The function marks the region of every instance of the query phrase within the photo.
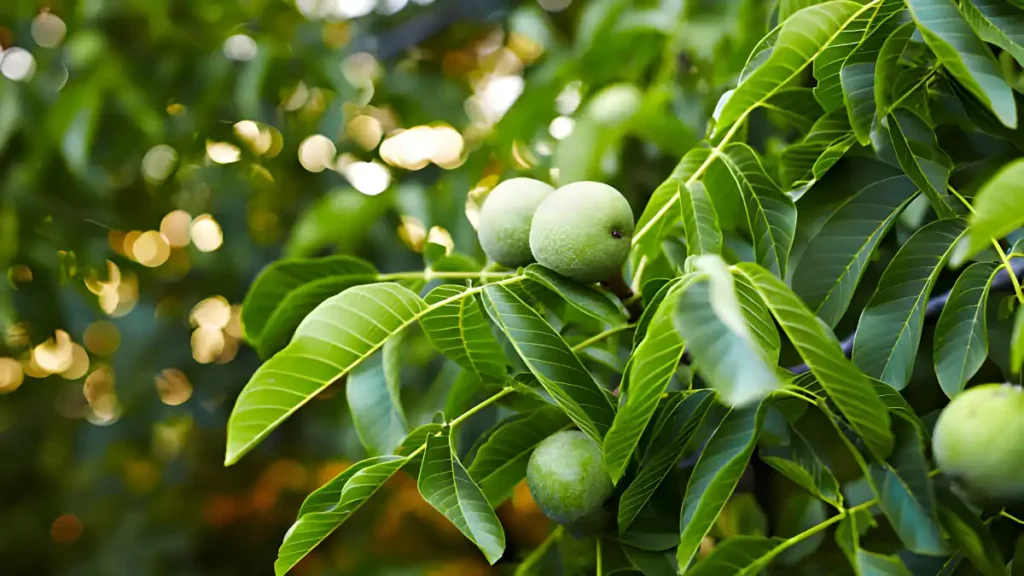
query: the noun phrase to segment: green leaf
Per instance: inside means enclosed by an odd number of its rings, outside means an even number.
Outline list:
[[[423,314],[420,323],[425,333],[437,349],[454,362],[485,379],[501,382],[505,380],[507,373],[503,351],[490,329],[476,299],[467,293],[471,288],[447,284],[436,287],[424,298],[431,310]]]
[[[784,540],[780,538],[768,538],[760,536],[737,535],[727,538],[715,546],[708,555],[690,570],[686,572],[687,576],[717,576],[727,574],[734,576],[756,574],[763,566],[762,561]]]
[[[1020,64],[1024,67],[1024,11],[1017,7],[1012,6],[1003,0],[964,0],[961,4],[961,10],[965,19],[983,41],[996,45],[1008,52]]]
[[[761,105],[782,88],[786,87],[831,46],[838,43],[847,29],[859,27],[862,23],[861,16],[873,8],[878,0],[865,5],[843,0],[835,0],[804,8],[783,22],[770,56],[762,64],[740,83],[722,108],[716,123],[716,134],[728,129],[735,130],[735,124],[742,122],[751,111]]]
[[[768,309],[753,286],[745,276],[732,273],[736,297],[742,310],[743,316],[750,330],[751,335],[756,341],[759,348],[769,363],[773,365],[777,365],[781,351],[781,337]]]
[[[517,484],[525,477],[528,461],[533,449],[544,439],[565,427],[571,422],[559,408],[551,406],[501,422],[498,426],[479,447],[468,469],[469,474],[477,483],[491,506],[496,507],[509,497]]]
[[[938,512],[941,523],[962,552],[981,573],[987,576],[1006,576],[1006,562],[999,545],[987,525],[954,494],[950,490],[940,489],[938,501],[939,503]]]
[[[878,4],[876,13],[863,40],[841,65],[840,76],[844,101],[851,127],[861,145],[870,144],[870,134],[876,115],[874,89],[876,66],[883,44],[899,26],[904,6],[903,0],[886,0]]]
[[[614,417],[614,408],[607,394],[587,371],[568,345],[535,310],[531,308],[514,293],[502,285],[491,284],[484,287],[484,299],[485,307],[493,320],[500,326],[525,364],[555,401],[583,431],[600,444]]]
[[[661,249],[661,241],[668,229],[681,218],[679,197],[683,187],[696,180],[695,176],[702,174],[713,160],[710,149],[697,147],[686,153],[666,180],[655,189],[635,227],[635,233],[632,241],[634,257],[653,259]]]
[[[374,282],[378,271],[368,262],[348,256],[330,256],[322,258],[299,258],[279,260],[264,268],[253,282],[243,302],[241,318],[246,338],[257,350],[261,356],[266,357],[284,346],[288,338],[304,317],[326,299],[352,286]]]
[[[686,186],[687,192],[679,191],[679,203],[682,225],[684,230],[688,255],[711,254],[720,254],[722,247],[722,233],[718,224],[717,214],[704,186],[701,182],[695,181]]]
[[[935,330],[933,359],[940,386],[950,399],[963,390],[966,383],[981,367],[988,355],[988,338],[986,322],[986,314],[989,288],[1000,265],[992,262],[980,262],[971,265],[960,275],[950,292],[949,297],[939,317]]]
[[[725,147],[719,157],[720,162],[710,167],[704,183],[710,188],[713,197],[724,194],[716,189],[721,186],[730,186],[735,188],[743,202],[757,262],[764,268],[784,277],[796,225],[796,209],[791,200],[766,173],[756,153],[747,144],[735,143]]]
[[[458,459],[449,428],[444,428],[441,433],[428,437],[417,482],[418,488],[425,501],[449,520],[463,535],[477,546],[492,565],[500,559],[505,549],[505,537],[501,524],[485,496]]]
[[[1014,374],[1019,374],[1024,363],[1024,306],[1018,306],[1014,321],[1010,346],[1010,367]]]
[[[812,89],[804,87],[789,87],[778,91],[761,105],[773,118],[777,118],[784,124],[790,124],[802,133],[808,132],[824,112],[815,97]]]
[[[918,230],[896,254],[883,273],[876,289],[860,317],[853,348],[853,360],[867,375],[880,379],[900,391],[910,380],[924,325],[927,301],[937,279],[958,240],[966,230],[966,223],[959,219],[947,219],[930,223]]]
[[[399,335],[386,341],[383,348],[353,368],[345,385],[345,393],[352,415],[354,427],[363,445],[371,456],[391,454],[407,434],[407,424],[400,397],[400,368],[402,339]]]
[[[675,293],[694,279],[690,277],[677,284],[673,283],[673,290],[659,305],[650,322],[646,336],[633,353],[629,364],[628,385],[619,391],[623,398],[603,444],[604,464],[614,484],[619,482],[642,435],[682,358],[684,343],[673,324],[673,316],[676,305]]]
[[[623,550],[626,556],[633,565],[645,576],[677,576],[677,567],[674,561],[674,555],[670,552],[663,552],[649,551],[630,546],[623,546]]]
[[[1024,224],[1024,159],[1018,159],[1006,165],[997,173],[982,185],[973,199],[974,212],[969,218],[970,226],[967,245],[959,248],[953,260],[953,265],[959,265],[984,248],[988,247],[992,241],[1000,239]]]
[[[779,447],[761,448],[760,459],[787,477],[812,495],[838,508],[842,505],[843,498],[837,481],[830,470],[799,431],[791,427],[789,446]]]
[[[666,403],[663,414],[653,428],[654,438],[644,456],[636,477],[621,495],[618,511],[618,526],[620,534],[625,532],[630,526],[675,464],[682,456],[685,449],[701,425],[714,399],[713,393],[709,390],[696,390],[672,394]]]
[[[416,294],[397,284],[381,283],[353,287],[323,302],[302,321],[289,345],[259,368],[239,395],[228,422],[226,466],[236,462],[300,407],[381,348],[388,339],[417,320],[424,312],[424,303]]]
[[[877,160],[857,159],[843,164],[826,182],[831,185],[829,198],[840,199],[816,210],[813,218],[809,209],[801,212],[802,241],[807,247],[798,263],[792,279],[792,288],[827,325],[835,327],[847,311],[856,289],[878,244],[896,222],[900,213],[917,194],[915,185],[897,170]]]
[[[392,456],[382,456],[357,462],[306,498],[300,510],[298,519],[286,533],[274,566],[276,575],[281,576],[286,573],[345,521],[389,479],[408,462],[408,458]]]
[[[893,148],[900,166],[917,187],[924,192],[939,218],[954,218],[956,214],[947,202],[946,190],[953,165],[951,160],[939,147],[935,132],[922,120],[909,110],[896,109],[886,117],[886,125]]]
[[[866,530],[873,521],[868,517],[864,518],[865,512],[846,515],[840,523],[835,535],[836,542],[848,559],[855,574],[869,576],[911,576],[911,572],[907,569],[898,557],[884,555],[864,550],[859,545],[859,535],[862,530]]]
[[[619,302],[607,293],[592,287],[583,285],[573,282],[554,272],[538,264],[532,264],[525,269],[527,278],[542,285],[559,296],[576,309],[603,322],[615,325],[621,325],[627,320],[628,314]]]
[[[876,112],[880,117],[884,117],[892,110],[895,99],[899,98],[902,94],[894,94],[900,60],[916,29],[913,23],[907,22],[895,30],[884,42],[879,52],[875,70],[874,82],[873,86]]]
[[[746,276],[750,283],[757,291],[814,375],[855,431],[877,458],[884,459],[892,448],[889,413],[868,378],[844,356],[838,341],[807,308],[799,298],[780,280],[768,272],[750,263],[740,263],[733,269]]]
[[[685,339],[688,347],[695,360],[696,370],[707,383],[719,393],[722,402],[730,406],[743,407],[759,401],[782,385],[773,366],[768,363],[765,352],[761,351],[752,335],[735,295],[730,274],[725,270],[725,276],[730,281],[723,286],[715,286],[713,282],[704,281],[694,283],[680,293],[674,316],[675,327]],[[715,300],[729,299],[735,307],[735,320],[720,312],[721,306],[715,307]],[[743,362],[737,362],[736,358],[743,358]]]
[[[681,573],[696,558],[701,542],[708,533],[734,490],[751,456],[763,423],[766,403],[741,409],[733,409],[723,420],[705,446],[688,482],[680,516],[680,542],[676,551]]]
[[[791,189],[795,186],[812,184],[823,176],[846,152],[857,141],[851,129],[847,115],[844,111],[840,110],[824,115],[818,119],[803,140],[789,146],[783,150],[781,155],[780,174],[784,186]]]
[[[960,13],[953,0],[906,0],[912,16],[925,41],[951,75],[997,115],[1002,123],[1009,128],[1017,128],[1016,106],[1012,90],[1003,78],[997,62],[988,47],[979,39]]]

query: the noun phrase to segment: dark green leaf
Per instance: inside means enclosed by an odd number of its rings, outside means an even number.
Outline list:
[[[961,4],[961,9],[964,17],[981,39],[989,43],[996,45],[1010,53],[1020,64],[1024,67],[1024,10],[1013,6],[1002,0],[964,0]]]
[[[962,552],[981,573],[987,576],[1006,576],[1006,562],[999,546],[986,524],[953,493],[949,490],[940,489],[938,496],[938,514],[943,526]]]
[[[400,397],[400,369],[402,338],[397,336],[385,342],[383,348],[353,368],[345,385],[346,398],[352,414],[354,427],[368,453],[373,456],[392,453],[407,434],[407,424]]]
[[[445,284],[433,289],[425,298],[425,302],[432,308],[421,317],[420,323],[425,333],[434,345],[446,356],[464,368],[484,378],[499,382],[503,382],[507,374],[503,351],[491,331],[475,297],[465,294],[471,289],[461,286]]]
[[[962,390],[969,379],[980,369],[988,354],[988,338],[986,322],[986,313],[989,290],[999,265],[991,262],[979,262],[968,267],[957,280],[950,292],[949,297],[940,315],[935,329],[933,354],[935,369],[941,388],[950,399]]]
[[[628,315],[620,303],[609,294],[592,287],[583,285],[573,282],[550,270],[538,264],[532,264],[526,268],[526,274],[528,278],[542,285],[562,298],[577,310],[609,324],[616,325],[624,323]]]
[[[685,234],[688,255],[711,254],[720,254],[722,247],[722,233],[718,225],[717,214],[704,186],[701,182],[695,181],[686,186],[686,192],[679,190],[679,203],[681,219]]]
[[[896,109],[886,117],[886,125],[894,151],[901,167],[919,189],[925,193],[939,218],[951,218],[957,216],[948,203],[946,192],[953,161],[939,148],[935,134],[929,126],[909,110]]]
[[[715,576],[727,574],[735,576],[752,574],[756,574],[762,566],[759,562],[768,556],[783,539],[741,535],[730,537],[719,543],[712,549],[711,553],[690,570],[685,573],[689,576]]]

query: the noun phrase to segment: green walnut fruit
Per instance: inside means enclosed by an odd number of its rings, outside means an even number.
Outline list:
[[[501,183],[493,189],[487,197],[481,209],[478,230],[478,237],[483,250],[491,260],[507,267],[514,268],[528,264],[534,261],[530,248],[530,229],[533,216],[541,202],[554,191],[553,187],[543,182],[528,178],[512,178]]]
[[[530,491],[537,504],[546,516],[560,523],[569,525],[585,522],[599,514],[613,489],[613,485],[603,466],[601,448],[589,437],[581,431],[563,431],[554,434],[542,441],[533,452],[528,463],[526,479]]]
[[[939,468],[974,496],[989,502],[1007,504],[1024,501],[1024,388],[1010,385],[988,384],[973,387],[955,396],[939,415],[933,434],[933,453]]]
[[[534,214],[530,234],[530,247],[537,262],[579,283],[591,283],[606,280],[621,273],[622,266],[628,255],[634,230],[633,214],[628,201],[614,188],[603,183],[582,181],[566,185],[556,190],[544,199]]]

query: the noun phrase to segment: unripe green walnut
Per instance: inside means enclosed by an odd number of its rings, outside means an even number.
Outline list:
[[[973,495],[990,502],[1007,504],[1024,500],[1024,433],[1024,390],[1018,386],[995,384],[987,384],[973,387],[955,396],[939,415],[933,434],[933,453],[939,468]]]
[[[533,452],[528,463],[526,479],[531,493],[538,506],[546,516],[562,524],[571,524],[584,519],[599,510],[612,492],[614,486],[603,466],[601,448],[589,437],[581,431],[563,431],[554,434],[542,441]]]
[[[528,264],[534,261],[530,248],[530,231],[532,218],[540,203],[554,191],[553,187],[543,182],[528,178],[512,178],[501,183],[493,189],[487,197],[481,209],[478,230],[478,237],[483,250],[491,260],[507,267],[514,268]]]
[[[536,261],[562,275],[581,283],[590,283],[607,280],[620,272],[629,252],[634,228],[633,214],[628,201],[614,188],[603,183],[582,181],[566,185],[556,190],[541,202],[534,215],[530,232],[530,247]]]

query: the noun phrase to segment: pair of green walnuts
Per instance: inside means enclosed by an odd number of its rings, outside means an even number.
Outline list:
[[[634,229],[633,212],[628,202],[615,188],[602,183],[585,181],[572,183],[557,189],[543,182],[528,178],[513,178],[498,185],[490,192],[481,210],[478,233],[481,246],[491,260],[508,268],[519,268],[535,261],[570,279],[586,284],[607,280],[620,273],[629,252]]]

